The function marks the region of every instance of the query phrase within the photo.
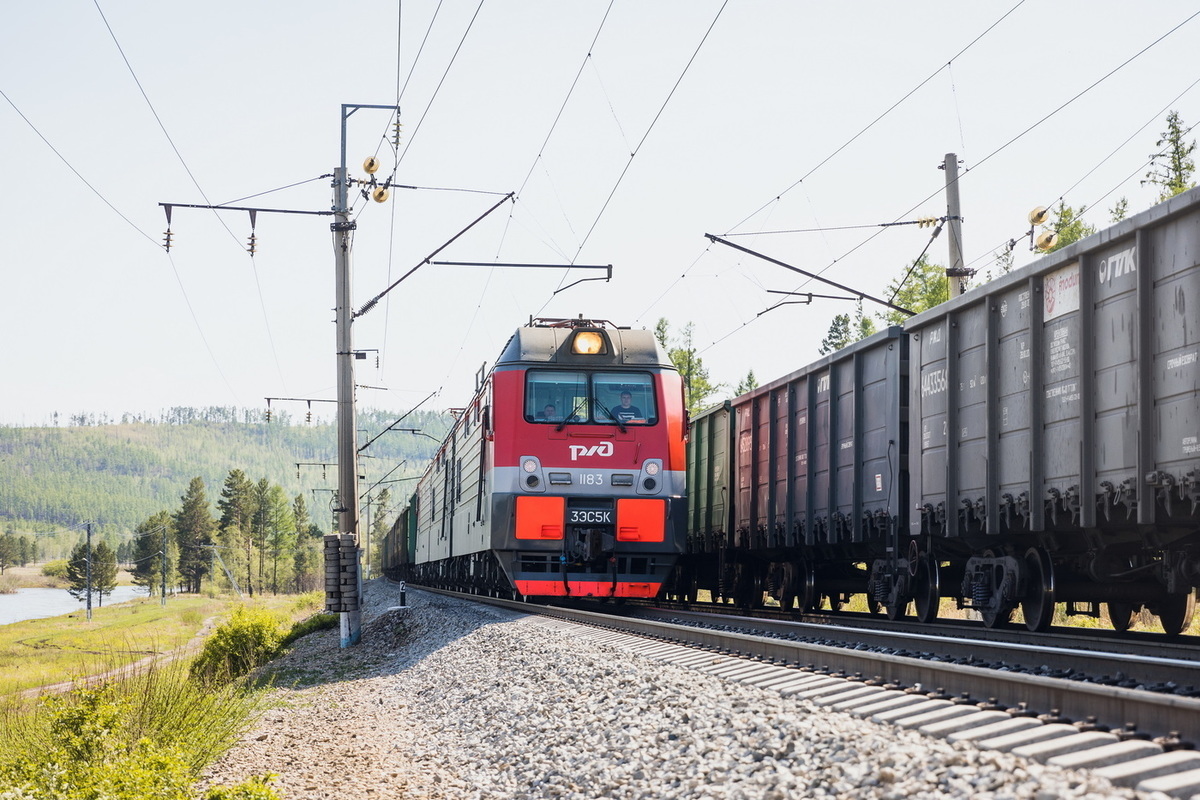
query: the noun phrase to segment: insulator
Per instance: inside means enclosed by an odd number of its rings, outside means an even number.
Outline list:
[[[272,413],[270,408],[269,407],[266,411],[265,416],[265,420],[268,424],[271,420],[271,417]]]
[[[313,412],[310,411],[306,412],[306,423],[311,424],[312,420],[312,413]]]
[[[397,121],[398,122],[393,123],[393,147],[398,148],[400,144],[402,134],[403,124]]]
[[[363,168],[366,173],[373,174],[379,169],[379,162],[377,158],[373,156],[369,156],[363,163]]]
[[[248,246],[247,248],[248,252],[251,256],[255,255],[256,251],[256,236],[253,232],[248,239]]]
[[[166,251],[169,251],[171,248],[173,240],[173,235],[172,231],[168,228],[164,234],[164,246]]]

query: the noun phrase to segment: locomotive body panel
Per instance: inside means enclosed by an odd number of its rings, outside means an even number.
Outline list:
[[[517,330],[466,412],[461,414],[419,485],[410,507],[418,529],[411,573],[418,582],[539,596],[654,597],[660,590],[682,548],[682,532],[686,515],[684,429],[681,382],[669,361],[660,353],[652,334],[568,320],[560,325],[534,325]]]

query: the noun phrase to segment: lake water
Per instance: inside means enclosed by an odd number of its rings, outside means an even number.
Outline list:
[[[87,603],[75,600],[65,589],[39,588],[17,589],[16,594],[0,594],[0,624],[9,624],[26,620],[52,617],[79,612],[85,613]],[[119,586],[109,595],[104,598],[104,606],[114,605],[118,603],[147,596],[147,590],[141,587],[131,586]],[[93,609],[99,608],[99,598],[93,593],[92,603]]]

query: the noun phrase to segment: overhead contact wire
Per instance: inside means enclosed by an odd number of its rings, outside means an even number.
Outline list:
[[[866,126],[784,190],[740,221],[728,229],[726,236],[736,235],[731,233],[800,185],[822,167],[887,116],[894,110],[960,57],[1020,7],[1027,0],[1020,0],[1015,5],[962,48],[945,65],[940,67],[874,119]],[[711,248],[707,247],[692,263],[683,274],[672,282],[671,287],[677,285]],[[728,334],[709,345],[711,347],[733,334]]]
[[[624,168],[576,252],[575,256],[576,260],[602,218],[632,164],[634,159],[645,143],[683,80],[718,21],[729,1],[724,0],[701,40],[676,81],[647,129],[631,154]]]
[[[1113,69],[1017,135],[991,152],[973,167],[960,173],[959,180],[971,170],[981,165],[1029,133],[1116,73],[1157,45],[1180,28],[1200,15],[1199,10],[1176,25]],[[867,244],[882,233],[882,229],[864,240],[815,274],[822,275],[837,263]],[[897,219],[906,216],[926,202],[944,190],[939,188],[902,213]],[[714,341],[698,352],[703,353],[748,325],[753,319]],[[802,288],[808,281],[798,284],[797,289]]]

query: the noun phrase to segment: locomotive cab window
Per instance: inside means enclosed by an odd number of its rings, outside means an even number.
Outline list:
[[[597,372],[592,377],[596,407],[595,422],[614,424],[617,419],[623,424],[653,424],[658,421],[654,398],[654,389],[651,376],[646,374],[614,372]]]
[[[527,374],[524,411],[526,421],[539,423],[572,424],[633,425],[653,425],[658,421],[652,375],[646,373],[624,372],[599,372],[593,373],[551,370],[529,370]]]
[[[527,374],[525,401],[525,417],[527,421],[548,423],[575,422],[586,422],[590,416],[590,404],[588,398],[589,378],[585,372],[530,370]]]

